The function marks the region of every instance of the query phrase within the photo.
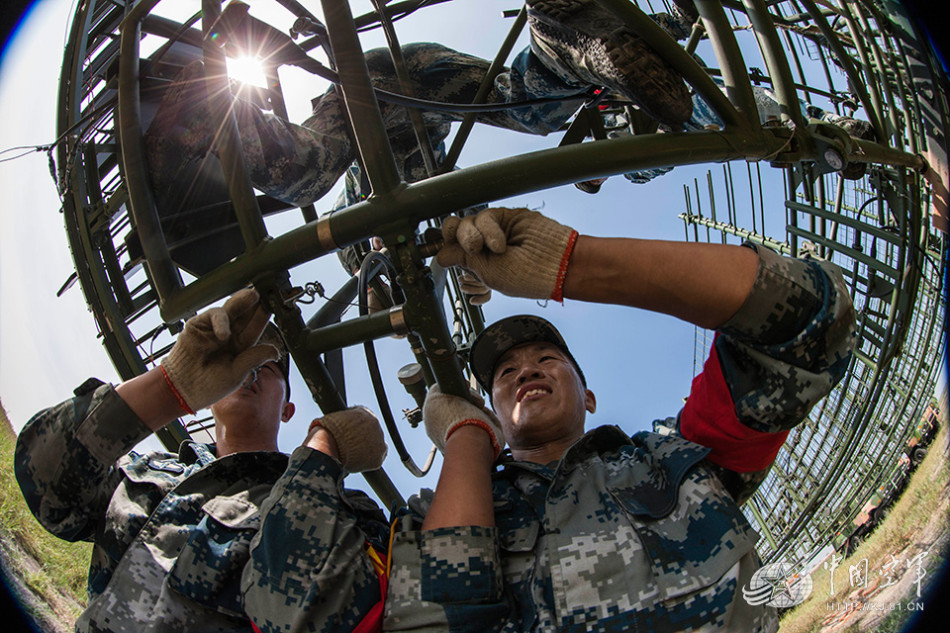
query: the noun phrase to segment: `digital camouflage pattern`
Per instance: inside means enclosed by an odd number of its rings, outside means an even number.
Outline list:
[[[298,125],[281,118],[238,94],[233,109],[252,185],[272,197],[301,207],[323,197],[356,158],[356,146],[349,135],[346,109],[338,89],[334,86],[314,100],[311,116]],[[182,175],[190,174],[208,158],[217,124],[208,107],[201,63],[196,61],[186,66],[167,89],[145,135],[146,152],[156,203],[167,212],[177,210],[189,188],[182,186]],[[545,135],[562,127],[591,94],[592,86],[578,77],[540,47],[532,46],[521,51],[510,66],[497,75],[484,103],[502,104],[549,98],[551,103],[537,102],[527,107],[479,113],[476,118],[478,122],[529,134]],[[402,47],[414,97],[437,102],[471,104],[491,62],[435,43],[411,43]],[[380,107],[401,176],[410,183],[428,176],[406,107],[380,102]],[[388,49],[373,49],[364,54],[373,86],[402,95]],[[437,164],[441,162],[451,122],[461,120],[462,114],[427,110],[422,113]],[[690,31],[680,18],[661,12],[651,17],[676,39],[685,39]],[[355,180],[348,183],[349,199],[360,189],[358,169]]]
[[[247,611],[263,633],[287,631],[350,632],[382,598],[378,576],[365,550],[370,545],[380,552],[387,551],[389,525],[376,504],[361,492],[342,490],[343,472],[338,462],[315,450],[301,446],[292,454],[289,465],[262,508],[262,524],[251,545],[251,563],[245,568],[242,586]]]
[[[415,496],[397,522],[385,630],[510,631],[776,631],[778,624],[774,609],[748,606],[740,593],[760,564],[753,547],[758,538],[738,508],[760,482],[764,472],[730,472],[709,460],[710,449],[678,436],[641,432],[629,437],[618,428],[606,426],[590,431],[557,462],[544,466],[503,457],[494,476],[495,528],[452,528],[421,532],[429,495]],[[793,260],[759,247],[760,268],[748,300],[721,330],[715,342],[738,420],[773,435],[797,423],[846,371],[854,339],[854,312],[839,270],[824,261]],[[731,449],[744,450],[740,440]]]
[[[255,187],[279,200],[302,207],[323,197],[356,158],[356,147],[350,138],[345,106],[338,89],[334,87],[315,100],[312,114],[298,126],[239,97],[234,99],[234,111],[251,180]],[[215,125],[208,107],[201,64],[197,61],[185,67],[165,95],[145,136],[149,170],[158,205],[169,204],[173,201],[180,175],[204,160],[212,144]],[[526,49],[516,58],[511,69],[497,76],[486,102],[499,104],[531,99],[579,96],[578,99],[478,114],[477,121],[521,132],[544,135],[558,128],[577,110],[589,88],[565,85]],[[416,98],[453,103],[472,103],[490,62],[434,43],[413,43],[402,48]],[[407,110],[401,106],[379,102],[400,173],[409,183],[427,176]],[[401,94],[388,49],[367,50],[365,58],[374,86]],[[462,119],[457,113],[426,111],[422,115],[430,135],[431,147],[439,149],[450,130],[450,122]]]
[[[250,177],[255,187],[276,199],[302,207],[323,197],[356,158],[356,147],[349,133],[345,106],[337,88],[333,87],[315,100],[312,115],[298,125],[281,118],[238,93],[233,108]],[[145,135],[147,160],[156,201],[164,213],[175,213],[191,191],[182,185],[208,157],[217,125],[208,105],[201,63],[197,61],[185,67],[168,88]],[[485,102],[499,104],[539,99],[569,99],[520,108],[477,114],[476,121],[528,134],[545,135],[562,127],[590,95],[591,85],[581,80],[546,48],[535,44],[518,53],[511,66],[497,76]],[[415,97],[437,102],[471,103],[490,62],[434,43],[411,43],[402,48]],[[407,182],[415,182],[429,176],[406,107],[379,102],[400,173]],[[442,163],[451,122],[461,120],[461,114],[430,110],[422,112],[436,164]],[[366,51],[366,62],[375,87],[402,94],[388,49]],[[685,130],[722,129],[722,121],[703,98],[692,95],[692,114],[685,124]],[[769,89],[753,86],[761,122],[780,119],[781,108]],[[650,16],[671,36],[681,41],[689,35],[690,28],[682,18],[661,12]],[[858,136],[868,124],[813,108],[812,117],[839,125]],[[336,203],[338,208],[360,200],[363,188],[358,167],[347,179],[346,194]],[[670,171],[673,167],[657,167],[624,174],[633,183],[644,183]],[[605,122],[613,138],[631,134],[624,115],[609,115]]]
[[[720,335],[715,343],[732,395],[740,422],[757,431],[774,433],[791,429],[804,418],[811,409],[846,373],[856,336],[854,310],[846,284],[837,266],[826,261],[806,256],[800,259],[783,257],[765,247],[756,247],[761,262],[753,290],[739,312],[719,328]]]
[[[285,549],[287,534],[269,527],[282,519],[281,500],[264,503],[273,488],[284,490],[290,485],[318,492],[305,499],[333,507],[306,537],[308,563],[318,565],[332,555],[326,569],[364,556],[364,541],[338,541],[338,535],[357,523],[368,536],[387,530],[383,517],[361,492],[342,491],[342,471],[334,460],[308,448],[298,449],[288,465],[288,456],[274,452],[235,453],[216,460],[213,445],[183,442],[178,455],[158,451],[142,455],[128,452],[151,433],[110,386],[92,379],[76,390],[76,397],[36,414],[19,434],[15,456],[15,473],[29,507],[44,527],[61,538],[94,542],[88,581],[88,606],[76,623],[76,631],[251,631],[250,620],[242,596],[241,581],[252,540],[262,526],[262,509],[274,508],[274,521],[264,520],[265,537],[255,539],[259,559]],[[345,577],[336,578],[333,594],[344,595],[350,582],[351,609],[379,600],[379,586],[363,583],[348,569]],[[330,599],[322,610],[315,606],[314,622],[326,622],[322,631],[336,631],[347,615]]]
[[[531,47],[535,54],[547,61],[546,65],[566,82],[605,87],[613,93],[627,98],[652,118],[680,129],[691,113],[689,90],[682,77],[637,34],[616,18],[613,12],[593,0],[526,0],[528,22],[531,32]]]
[[[406,517],[394,543],[386,630],[511,631],[675,631],[742,624],[731,631],[769,630],[775,614],[734,603],[740,587],[758,565],[753,548],[757,538],[718,479],[700,463],[707,450],[684,440],[643,432],[631,438],[615,427],[600,427],[588,433],[566,453],[559,464],[545,466],[503,458],[494,482],[496,528],[460,528],[418,532],[416,517]]]
[[[385,626],[392,630],[674,630],[712,628],[741,631],[775,630],[775,612],[742,602],[739,591],[758,566],[754,535],[737,506],[761,479],[762,472],[728,472],[709,460],[709,450],[679,437],[641,433],[630,438],[614,427],[602,427],[587,434],[556,464],[545,466],[503,460],[495,479],[496,527],[418,531],[427,504],[417,497],[399,520]],[[125,485],[124,470],[90,465],[92,452],[83,446],[75,463],[115,478],[121,504],[108,518],[101,558],[95,599],[82,626],[120,628],[120,619],[147,621],[160,628],[247,629],[236,607],[245,606],[263,630],[350,630],[380,594],[364,552],[366,540],[379,545],[385,531],[370,502],[345,497],[328,461],[302,450],[284,462],[251,470],[268,483],[246,479],[220,490],[213,468],[233,457],[204,463],[196,447],[194,463],[165,458],[147,462],[145,487]],[[764,433],[779,433],[797,423],[845,370],[852,338],[853,313],[839,277],[830,283],[821,264],[790,263],[762,252],[762,266],[749,302],[723,329],[715,344],[741,422]],[[323,197],[356,158],[340,94],[333,88],[315,101],[312,116],[297,126],[238,98],[234,110],[253,185],[273,197],[300,206]],[[182,173],[207,159],[215,126],[207,109],[200,65],[193,64],[170,86],[146,135],[147,156],[158,204],[175,207]],[[545,134],[563,125],[587,96],[590,86],[566,82],[528,49],[496,80],[488,102],[502,103],[538,97],[577,97],[572,100],[479,115],[481,122],[527,133]],[[436,101],[469,102],[474,95],[489,62],[424,42],[404,47],[415,96]],[[41,459],[17,455],[35,512],[70,535],[90,535],[86,523],[41,498],[56,475],[33,465]],[[414,182],[426,173],[405,108],[380,104],[402,177]],[[366,53],[371,76],[377,86],[400,93],[388,51]],[[437,158],[454,115],[429,111],[423,114]],[[97,456],[115,459],[134,444],[116,424],[108,442],[91,441]],[[78,398],[53,416],[86,430],[85,410],[99,410]],[[362,196],[358,171],[352,173],[343,202]],[[38,446],[70,448],[40,429]],[[84,496],[105,509],[112,497],[95,491]],[[220,524],[229,537],[197,536]],[[213,542],[224,546],[188,549],[184,545]],[[213,498],[200,492],[206,473]],[[135,580],[121,589],[111,578]],[[76,482],[53,484],[72,492]],[[148,520],[153,511],[163,524]]]
[[[819,121],[839,126],[853,136],[867,138],[870,133],[870,126],[868,122],[829,112],[801,101],[802,115]],[[697,93],[691,96],[692,104],[692,113],[689,120],[684,124],[685,131],[718,130],[724,129],[724,123],[706,100]],[[763,124],[771,123],[780,124],[784,109],[773,92],[764,86],[752,85],[753,97],[757,108],[759,120]],[[644,184],[673,170],[673,166],[649,168],[626,173],[623,177],[636,184]],[[620,138],[631,135],[627,120],[624,115],[610,114],[605,117],[605,126],[610,130],[607,134],[607,138]],[[723,80],[718,77],[713,77],[714,82],[724,91]]]

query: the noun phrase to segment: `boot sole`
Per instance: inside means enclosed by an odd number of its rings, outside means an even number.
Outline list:
[[[692,112],[692,104],[688,89],[682,78],[638,36],[592,0],[534,0],[529,3],[529,19],[533,31],[553,42],[582,51],[591,71],[609,88],[628,98],[652,117],[666,124],[676,126],[688,120]]]

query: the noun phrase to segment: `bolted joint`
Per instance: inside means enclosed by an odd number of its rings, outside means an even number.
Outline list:
[[[417,428],[423,420],[421,408],[417,407],[412,409],[403,409],[404,416],[407,420],[412,428]]]
[[[419,253],[425,258],[435,256],[442,247],[444,243],[441,229],[433,227],[429,227],[425,231],[419,244]]]
[[[850,162],[848,158],[855,149],[855,144],[849,134],[838,126],[820,123],[808,125],[808,131],[815,148],[816,160],[820,173],[843,172],[848,168]]]

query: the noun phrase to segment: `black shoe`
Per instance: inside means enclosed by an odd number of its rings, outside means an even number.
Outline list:
[[[599,178],[590,180],[575,182],[574,186],[585,193],[594,194],[598,193],[602,185],[607,179],[605,178]]]
[[[604,9],[593,0],[527,0],[529,25],[537,43],[551,50],[580,80],[596,86],[604,86],[631,100],[650,116],[663,123],[676,127],[688,120],[692,112],[692,102],[685,81],[637,35],[629,29],[613,14]]]

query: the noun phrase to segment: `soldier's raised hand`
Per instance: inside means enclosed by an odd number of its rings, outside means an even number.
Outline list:
[[[491,299],[492,289],[490,288],[475,275],[469,272],[459,275],[458,279],[461,292],[465,295],[469,303],[474,306],[484,305]]]
[[[437,255],[437,260],[441,266],[460,266],[473,272],[488,286],[510,296],[539,299],[554,299],[560,301],[564,279],[577,232],[537,212],[525,209],[488,208],[475,215],[462,218],[452,216],[443,222],[444,245]]]
[[[443,393],[437,385],[433,385],[427,394],[423,407],[423,417],[427,434],[436,446],[444,453],[447,440],[452,433],[462,426],[473,425],[481,428],[489,435],[496,459],[506,442],[500,423],[493,413],[484,406],[484,400],[477,394],[472,392],[469,399]]]
[[[311,423],[309,433],[303,444],[317,448],[310,441],[319,427],[325,430],[333,437],[335,451],[335,455],[347,471],[352,473],[378,469],[382,466],[388,450],[380,423],[374,414],[367,407],[356,406],[333,412],[315,420]]]
[[[231,296],[222,307],[211,308],[189,319],[171,351],[161,363],[162,372],[184,411],[191,413],[211,405],[240,387],[250,371],[269,361],[276,360],[279,355],[277,348],[268,344],[256,344],[270,316],[260,303],[260,297],[256,290],[244,289]]]

